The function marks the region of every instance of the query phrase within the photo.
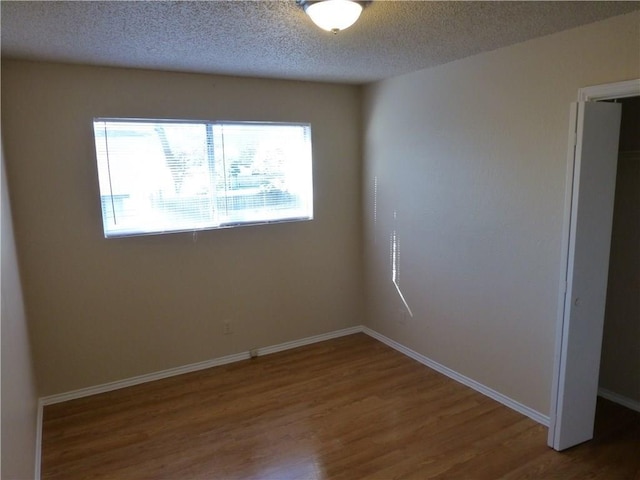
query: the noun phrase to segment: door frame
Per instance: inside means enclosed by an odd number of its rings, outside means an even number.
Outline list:
[[[570,290],[573,274],[569,269],[570,247],[570,237],[576,233],[572,230],[571,218],[573,189],[579,188],[579,176],[575,175],[575,160],[577,129],[577,110],[572,104],[569,133],[565,185],[565,194],[563,216],[561,261],[561,272],[559,286],[557,318],[553,372],[553,380],[551,392],[550,417],[548,436],[548,445],[554,449],[558,449],[557,441],[559,437],[559,425],[557,419],[560,413],[558,407],[562,404],[560,396],[564,390],[564,379],[561,374],[562,366],[562,360],[566,355],[568,348],[563,342],[563,337],[565,329],[565,300],[566,292]],[[585,87],[578,90],[577,102],[597,101],[624,98],[635,96],[640,96],[640,79]]]

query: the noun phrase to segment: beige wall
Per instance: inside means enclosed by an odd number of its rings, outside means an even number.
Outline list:
[[[11,214],[6,182],[4,160],[0,157],[1,165],[1,328],[1,460],[1,470],[0,477],[13,480],[35,478],[36,421],[37,417],[37,391],[31,356],[31,351],[16,252]]]
[[[353,326],[362,323],[361,199],[360,194],[361,163],[360,140],[361,93],[359,87],[309,83],[9,61],[2,64],[2,114],[7,168],[16,223],[16,234],[22,261],[26,301],[33,330],[35,357],[42,395],[55,394]],[[104,240],[102,231],[92,132],[93,116],[311,122],[313,143],[315,219],[309,222],[257,226],[198,233],[197,242],[190,233]],[[234,335],[223,336],[223,319],[232,318]]]
[[[369,326],[414,350],[541,413],[548,414],[557,316],[569,111],[580,87],[640,77],[640,14],[634,13],[534,40],[433,68],[380,82],[366,88],[364,111],[364,182],[367,301]],[[390,237],[395,229],[400,247],[400,289],[415,316],[403,321],[401,300],[391,280]]]

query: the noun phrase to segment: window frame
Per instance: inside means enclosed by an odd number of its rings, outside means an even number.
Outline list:
[[[211,120],[191,119],[149,118],[127,117],[94,117],[92,120],[94,144],[94,156],[99,197],[101,206],[101,218],[104,237],[108,239],[181,233],[193,233],[203,231],[286,223],[310,221],[314,219],[314,204],[315,196],[313,166],[313,143],[311,122],[292,122],[270,121]],[[173,125],[203,125],[206,129],[209,136],[209,130],[218,127],[232,126],[299,127],[305,128],[304,135],[304,143],[308,150],[308,157],[303,168],[307,169],[306,204],[301,210],[306,210],[306,215],[294,216],[286,216],[279,218],[261,218],[254,220],[232,220],[228,219],[201,226],[196,225],[185,228],[177,228],[128,230],[120,231],[108,228],[104,205],[105,199],[112,202],[118,195],[113,193],[108,146],[105,141],[105,148],[107,152],[106,167],[109,172],[109,193],[105,196],[101,187],[103,180],[100,173],[101,167],[101,161],[98,149],[98,141],[97,128],[102,123],[106,126],[109,122],[156,125],[168,124]],[[205,147],[207,151],[205,162],[215,161],[215,133],[211,133],[212,137],[210,144],[208,139]],[[214,196],[219,193],[217,182],[210,180]],[[228,175],[225,165],[224,175]]]

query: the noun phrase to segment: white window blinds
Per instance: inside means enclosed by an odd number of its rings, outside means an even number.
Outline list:
[[[106,237],[137,235],[216,228],[280,221],[308,220],[313,217],[312,159],[310,124],[240,123],[217,123],[153,120],[95,119],[94,130],[104,232]]]

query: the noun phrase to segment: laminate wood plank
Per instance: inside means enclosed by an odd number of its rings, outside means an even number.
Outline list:
[[[42,450],[42,479],[136,479],[315,480],[460,478],[465,479],[578,478],[630,480],[640,476],[640,415],[605,401],[599,401],[596,439],[561,454],[546,447],[546,428],[500,404],[424,366],[365,335],[356,334],[300,348],[45,407]]]

